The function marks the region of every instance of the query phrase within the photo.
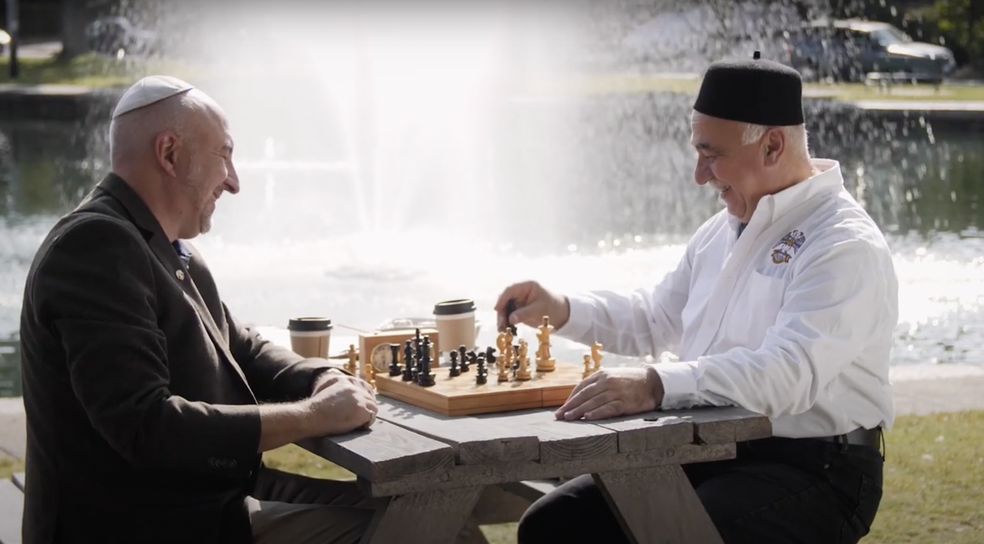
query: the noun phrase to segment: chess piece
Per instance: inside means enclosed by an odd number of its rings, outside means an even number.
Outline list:
[[[404,350],[403,371],[402,381],[407,382],[414,381],[414,348],[412,344],[412,340],[406,339]]]
[[[481,359],[483,368],[487,362],[488,365],[495,365],[497,360],[494,348],[490,347],[487,350],[483,359]]]
[[[459,360],[461,367],[461,372],[467,372],[469,368],[469,360],[466,356],[466,348],[463,344],[458,348]]]
[[[370,360],[365,364],[363,369],[364,377],[365,381],[375,388],[376,387],[375,376],[375,368]]]
[[[414,342],[415,356],[418,363],[422,357],[422,340],[419,327],[415,331]]]
[[[603,356],[600,352],[603,346],[600,342],[595,342],[591,348],[591,358],[594,364],[593,371],[598,371],[600,368],[600,363],[603,358]]]
[[[542,324],[538,328],[537,338],[539,342],[536,357],[536,372],[552,372],[555,368],[556,360],[551,357],[550,348],[550,335],[554,328],[549,322],[549,316],[543,316]]]
[[[509,381],[509,368],[508,359],[500,353],[500,357],[498,359],[498,374],[497,378],[499,383],[501,383]],[[510,353],[511,349],[507,346],[506,353]]]
[[[357,367],[358,353],[354,345],[355,344],[350,344],[348,352],[348,360],[345,366],[345,370],[354,375],[357,373]]]
[[[507,333],[505,330],[498,333],[496,340],[496,345],[501,358],[505,358],[508,348],[511,343],[511,340],[506,340]]]
[[[389,376],[394,377],[400,375],[402,372],[399,362],[399,356],[400,346],[397,342],[390,345],[391,353],[391,359],[389,369]]]
[[[422,348],[422,356],[418,363],[419,367],[418,371],[417,380],[418,385],[425,387],[430,387],[435,385],[434,374],[431,370],[431,346],[429,338],[425,337],[424,336]]]
[[[477,363],[476,376],[476,385],[485,385],[487,382],[487,372],[486,363],[484,358],[479,358]]]
[[[586,353],[583,357],[584,371],[582,375],[582,379],[589,377],[592,373],[591,366],[592,363],[591,356]]]
[[[531,379],[531,373],[529,369],[528,344],[525,340],[521,339],[519,341],[519,353],[518,357],[519,361],[519,366],[515,374],[515,379],[521,381],[527,381]]]
[[[512,346],[512,353],[510,369],[514,371],[519,368],[519,355],[520,345],[516,344]]]
[[[458,364],[457,358],[458,352],[452,350],[449,354],[450,358],[450,366],[449,373],[450,377],[456,377],[460,375],[460,370]]]

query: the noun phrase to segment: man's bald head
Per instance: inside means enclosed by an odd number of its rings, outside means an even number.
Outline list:
[[[121,99],[110,125],[111,170],[126,181],[141,197],[158,219],[169,238],[192,238],[209,230],[216,200],[225,192],[238,193],[239,183],[232,161],[233,144],[224,112],[217,103],[199,89],[165,89],[163,97],[154,94],[160,89],[139,83]]]
[[[123,114],[113,119],[110,125],[110,148],[111,160],[114,168],[125,161],[145,158],[153,155],[154,142],[161,133],[168,131],[172,132],[189,147],[193,147],[201,132],[210,123],[216,122],[219,112],[218,106],[204,93],[195,88],[188,91]]]

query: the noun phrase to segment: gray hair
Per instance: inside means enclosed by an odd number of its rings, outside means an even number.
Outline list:
[[[810,157],[807,131],[805,125],[794,125],[779,127],[785,136],[787,149],[796,157],[807,161]],[[766,131],[773,127],[748,123],[744,123],[741,140],[743,145],[749,145],[758,142],[765,135]]]

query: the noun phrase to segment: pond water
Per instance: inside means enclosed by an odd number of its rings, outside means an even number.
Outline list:
[[[688,236],[720,206],[714,194],[692,183],[693,153],[688,146],[690,96],[645,94],[595,97],[589,99],[509,97],[478,111],[462,105],[450,122],[424,117],[376,126],[371,161],[353,160],[352,139],[366,138],[329,108],[306,110],[299,121],[296,109],[258,108],[256,99],[218,87],[210,91],[229,111],[243,190],[219,200],[211,232],[194,241],[210,264],[226,302],[242,320],[266,326],[283,326],[292,315],[326,315],[345,326],[368,330],[393,317],[428,315],[435,301],[461,297],[475,298],[486,321],[498,291],[514,279],[535,278],[560,291],[597,287],[625,288],[655,283],[678,261]],[[901,283],[901,319],[892,364],[984,362],[984,135],[961,124],[935,125],[917,117],[891,121],[831,103],[808,103],[811,148],[815,156],[840,159],[849,187],[890,238]],[[19,395],[17,332],[25,274],[40,241],[60,215],[68,211],[107,171],[106,125],[90,120],[73,123],[0,123],[0,396]]]

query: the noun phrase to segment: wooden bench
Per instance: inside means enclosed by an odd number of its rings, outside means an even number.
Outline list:
[[[21,532],[24,500],[23,489],[24,473],[15,474],[10,481],[4,480],[0,481],[0,544],[20,544],[22,540]]]

